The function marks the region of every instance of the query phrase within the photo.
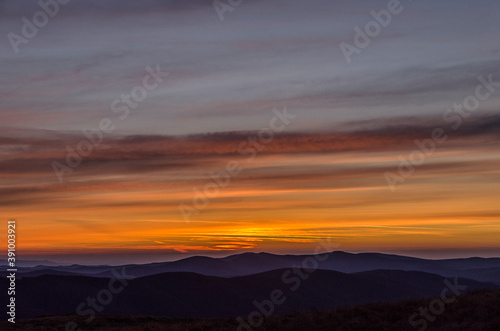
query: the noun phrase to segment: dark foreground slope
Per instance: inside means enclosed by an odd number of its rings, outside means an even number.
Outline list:
[[[327,331],[393,331],[418,330],[421,325],[414,327],[409,324],[409,317],[423,307],[427,307],[434,299],[430,298],[421,300],[405,301],[396,303],[370,304],[327,311],[319,311],[298,313],[283,315],[274,315],[267,318],[260,328],[253,328],[257,330],[270,330],[297,331],[304,330]],[[443,313],[435,317],[434,322],[428,322],[427,330],[432,331],[464,330],[471,331],[500,331],[500,290],[476,292],[462,295],[452,303],[446,305]],[[151,331],[208,331],[215,330],[222,331],[237,330],[239,324],[234,318],[218,319],[181,319],[154,317],[115,316],[99,316],[83,330],[118,331],[146,330]],[[84,318],[76,315],[46,317],[17,322],[15,327],[4,322],[0,323],[0,329],[5,331],[16,330],[29,330],[62,331],[67,322],[74,321],[85,326]]]
[[[378,270],[352,274],[346,274],[334,271],[316,270],[309,273],[302,269],[282,269],[248,276],[229,278],[213,277],[190,273],[168,273],[120,281],[116,280],[110,285],[110,279],[89,277],[49,275],[18,280],[16,287],[16,313],[18,318],[80,313],[89,318],[94,311],[103,314],[143,315],[173,317],[207,317],[244,316],[257,309],[256,303],[268,302],[277,290],[280,294],[275,300],[280,303],[273,306],[274,312],[279,314],[312,309],[329,309],[356,304],[416,299],[428,296],[438,295],[446,288],[455,283],[461,293],[482,289],[494,289],[498,286],[466,279],[454,279],[447,282],[442,276],[420,272],[385,270]],[[0,281],[0,287],[7,288],[6,279]],[[448,296],[453,294],[448,289]]]

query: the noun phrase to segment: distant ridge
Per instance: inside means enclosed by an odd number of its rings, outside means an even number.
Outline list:
[[[19,267],[27,267],[46,266],[62,266],[66,264],[63,264],[45,260],[25,260],[19,259],[21,260],[16,260],[16,265]],[[9,265],[7,260],[0,260],[0,266],[5,266]]]

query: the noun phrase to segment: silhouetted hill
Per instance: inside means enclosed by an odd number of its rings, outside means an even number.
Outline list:
[[[272,291],[277,289],[282,291],[283,303],[275,306],[275,312],[282,313],[307,310],[312,308],[325,309],[371,302],[383,302],[437,295],[446,287],[443,276],[419,272],[380,270],[351,274],[325,270],[317,270],[310,274],[301,269],[280,269],[253,275],[229,278],[206,276],[193,273],[166,273],[123,281],[127,284],[123,292],[113,295],[111,301],[104,309],[105,314],[147,315],[181,317],[211,317],[245,315],[256,309],[254,301],[269,300]],[[47,275],[38,277],[19,279],[16,285],[16,297],[18,318],[27,318],[45,315],[71,314],[88,298],[96,297],[99,291],[109,289],[109,279],[92,277]],[[494,285],[460,278],[457,283],[467,286],[467,291],[496,287]],[[7,279],[1,279],[0,286],[7,288]],[[113,287],[120,287],[118,281]]]

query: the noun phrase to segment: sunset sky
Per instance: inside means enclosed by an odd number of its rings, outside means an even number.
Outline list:
[[[500,255],[500,2],[493,0],[469,1],[401,0],[402,11],[348,63],[339,45],[343,42],[354,45],[355,29],[375,19],[369,13],[387,9],[387,1],[245,0],[220,19],[210,0],[70,1],[15,53],[8,35],[12,33],[22,36],[23,17],[30,19],[41,9],[35,1],[8,0],[0,2],[0,213],[2,220],[16,219],[19,257],[69,263],[113,263],[161,261],[196,255],[222,256],[246,251],[312,254],[319,240],[328,238],[339,245],[337,250],[387,252],[432,258]],[[415,151],[424,156],[409,175],[391,189],[386,176],[390,173],[403,178],[397,167]],[[74,151],[92,136],[92,149],[75,168],[67,164],[68,149]],[[153,87],[142,101],[128,104],[121,99],[146,83]],[[429,143],[437,131],[448,137],[426,154],[415,141]],[[461,105],[479,94],[482,100],[470,112]],[[216,182],[230,165],[237,168],[222,186]],[[198,195],[208,186],[218,190],[201,203]],[[57,176],[54,164],[71,170]],[[114,129],[97,133],[103,121]],[[188,219],[181,209],[192,208]],[[149,73],[158,69],[162,72],[155,77]],[[0,237],[5,244],[5,230]]]

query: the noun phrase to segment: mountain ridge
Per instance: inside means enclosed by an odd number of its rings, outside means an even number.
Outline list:
[[[71,273],[77,275],[84,275],[96,277],[112,277],[113,270],[126,269],[128,274],[134,277],[139,277],[168,272],[193,272],[209,276],[230,277],[249,275],[276,269],[301,266],[303,262],[310,258],[315,258],[315,255],[280,255],[263,252],[258,253],[248,252],[220,258],[201,256],[195,256],[168,262],[158,262],[147,264],[127,264],[119,266],[112,266],[102,265],[96,266],[74,265],[57,267],[53,266],[22,267],[18,268],[18,278],[23,278],[51,274]],[[333,251],[319,255],[324,257],[317,263],[320,269],[351,273],[381,269],[419,271],[433,273],[448,277],[456,276],[469,278],[485,282],[493,282],[500,285],[500,258],[470,258],[431,260],[405,256],[376,253],[350,253],[339,251]]]
[[[417,299],[440,294],[447,284],[459,284],[468,288],[463,293],[475,290],[500,288],[495,285],[462,278],[450,279],[438,275],[420,272],[389,270],[380,270],[349,274],[328,270],[312,270],[308,272],[303,269],[287,268],[251,275],[228,278],[202,275],[190,272],[170,272],[119,281],[115,280],[116,285],[124,284],[123,289],[113,297],[109,304],[103,305],[106,312],[111,314],[142,315],[198,318],[203,317],[218,317],[244,315],[256,310],[255,302],[268,302],[274,290],[278,290],[286,300],[283,304],[275,306],[275,312],[280,313],[309,310],[313,308],[326,309],[373,302],[389,302],[407,299]],[[90,298],[94,297],[110,286],[110,279],[84,276],[71,276],[46,275],[17,280],[16,288],[16,299],[19,318],[67,314],[73,313]],[[0,279],[0,286],[7,286],[8,279]]]

